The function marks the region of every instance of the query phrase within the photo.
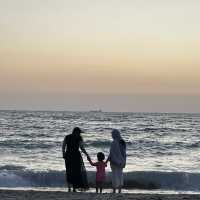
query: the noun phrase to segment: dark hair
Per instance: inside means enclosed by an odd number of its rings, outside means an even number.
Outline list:
[[[79,127],[75,127],[72,132],[72,134],[79,134],[84,132],[79,128]]]
[[[78,141],[83,141],[81,134],[82,133],[84,132],[78,127],[75,127],[72,132],[73,137]]]
[[[98,161],[102,161],[106,158],[105,157],[104,153],[100,152],[99,153],[98,151],[97,156]]]

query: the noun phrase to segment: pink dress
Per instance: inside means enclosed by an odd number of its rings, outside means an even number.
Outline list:
[[[105,167],[106,169],[107,165],[106,163],[102,161],[100,162],[101,161],[94,163],[92,161],[89,163],[93,166],[96,166],[97,171],[96,172],[96,182],[104,182],[106,178]]]

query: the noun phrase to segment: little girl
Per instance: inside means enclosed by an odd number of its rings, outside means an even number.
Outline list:
[[[97,153],[97,156],[98,162],[93,163],[91,160],[92,159],[88,156],[87,158],[90,163],[92,166],[96,166],[97,171],[96,172],[96,192],[97,194],[100,189],[100,193],[102,193],[103,185],[105,181],[106,177],[105,168],[107,167],[107,163],[105,161],[104,163],[105,156],[102,152],[98,152],[100,153]]]

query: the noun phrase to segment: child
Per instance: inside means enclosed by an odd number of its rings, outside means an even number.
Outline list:
[[[100,189],[100,193],[102,193],[103,185],[105,181],[106,177],[105,168],[107,167],[107,163],[105,161],[104,163],[105,155],[101,152],[100,151],[97,155],[98,162],[93,163],[88,155],[87,159],[88,157],[88,160],[92,166],[96,166],[97,171],[96,172],[96,192],[97,194]]]

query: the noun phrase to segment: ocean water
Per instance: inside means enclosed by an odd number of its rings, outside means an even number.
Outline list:
[[[111,133],[112,128],[116,128],[120,130],[124,139],[127,143],[127,165],[125,169],[125,186],[129,188],[155,189],[193,191],[195,192],[200,191],[200,114],[140,113],[115,113],[93,112],[51,112],[39,111],[35,112],[31,111],[0,111],[0,187],[65,187],[64,180],[64,163],[62,157],[61,146],[65,135],[72,132],[73,127],[79,126],[86,132],[82,135],[85,143],[85,147],[93,160],[96,160],[96,153],[101,151],[108,155],[111,141]],[[84,158],[85,163],[88,173],[89,181],[94,184],[94,175],[95,168],[90,166],[85,157]],[[108,167],[107,172],[108,174],[107,185],[110,185],[110,168]]]

